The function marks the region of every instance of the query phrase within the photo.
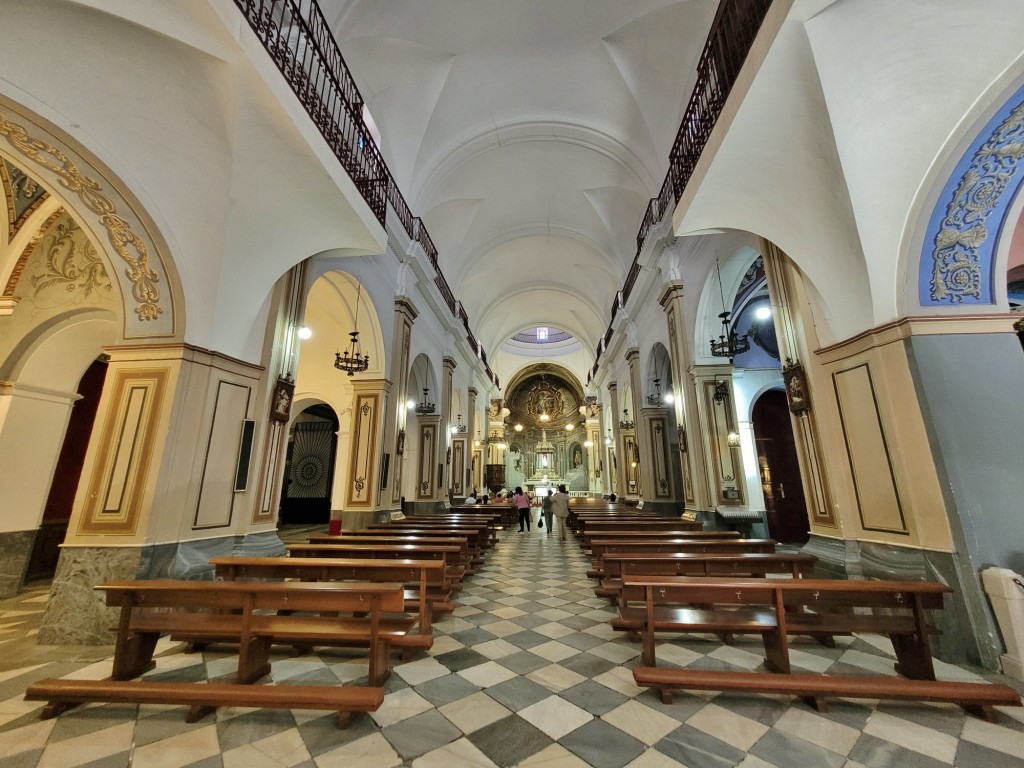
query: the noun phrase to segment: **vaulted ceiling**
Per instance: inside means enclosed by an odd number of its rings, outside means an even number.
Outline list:
[[[319,0],[380,132],[383,153],[414,213],[424,219],[440,255],[440,265],[456,296],[462,301],[483,344],[492,350],[521,328],[544,324],[566,329],[592,349],[606,328],[613,295],[621,287],[634,255],[636,233],[648,201],[658,193],[668,165],[668,154],[693,84],[695,66],[718,5],[715,0]]]

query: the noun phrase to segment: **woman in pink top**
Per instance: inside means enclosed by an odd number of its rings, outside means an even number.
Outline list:
[[[524,525],[526,532],[530,530],[531,517],[530,512],[530,499],[529,494],[524,492],[522,488],[517,486],[513,498],[513,502],[518,510],[520,527],[519,532],[524,532]]]

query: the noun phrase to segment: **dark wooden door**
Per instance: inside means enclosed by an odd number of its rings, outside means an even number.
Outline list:
[[[752,416],[761,480],[767,511],[768,536],[784,543],[805,543],[808,539],[809,524],[790,414],[784,391],[774,390],[764,393],[755,404]]]
[[[77,392],[81,397],[73,406],[61,451],[58,461],[26,574],[26,581],[52,578],[55,572],[60,552],[59,547],[64,541],[84,463],[86,452],[89,444],[107,369],[107,363],[97,360],[92,363],[80,380]]]

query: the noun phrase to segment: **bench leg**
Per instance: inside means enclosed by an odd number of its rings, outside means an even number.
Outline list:
[[[382,686],[386,681],[390,675],[389,657],[390,649],[390,642],[383,640],[378,640],[375,646],[371,646],[369,657],[369,684],[372,686]]]
[[[337,727],[340,729],[347,729],[358,715],[362,713],[357,712],[339,711],[337,714]]]
[[[655,649],[655,634],[652,628],[646,627],[642,633],[641,661],[643,665],[652,667],[656,666]]]
[[[897,673],[910,679],[935,680],[935,675],[933,663],[928,642],[922,636],[914,635],[894,634],[889,636],[893,645],[897,660],[895,667]]]
[[[769,671],[777,673],[788,674],[791,670],[786,639],[778,632],[766,632],[762,635],[766,654],[765,665]]]
[[[159,633],[150,633],[136,633],[127,638],[125,642],[116,649],[112,674],[112,680],[127,680],[137,677],[154,668],[153,654],[159,637]]]
[[[991,723],[995,723],[999,722],[998,714],[993,705],[985,704],[967,704],[962,706],[965,711],[981,719]]]
[[[82,702],[50,702],[43,707],[39,718],[43,720],[55,718],[62,713],[80,705]]]
[[[269,674],[271,669],[269,659],[271,639],[263,637],[251,638],[246,642],[244,638],[239,648],[239,664],[237,678],[239,683],[252,683]]]
[[[829,711],[826,701],[822,697],[812,696],[802,696],[801,699],[816,711],[825,713]]]
[[[217,706],[203,705],[191,705],[189,708],[185,719],[186,723],[193,723],[197,722],[206,716],[215,712],[216,712]]]

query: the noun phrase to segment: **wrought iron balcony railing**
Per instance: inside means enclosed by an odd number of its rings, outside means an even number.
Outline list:
[[[690,179],[760,28],[772,4],[772,0],[721,0],[720,4],[697,66],[697,78],[670,154],[670,166],[658,197],[650,201],[637,235],[637,252],[621,291],[617,292],[604,344],[597,347],[593,376],[597,371],[601,356],[612,334],[612,324],[619,310],[627,301],[639,274],[638,259],[650,232],[674,207]]]
[[[436,273],[434,281],[453,315],[457,317],[456,301],[438,264],[438,253],[423,222],[413,215],[384,160],[363,117],[364,102],[316,0],[233,0],[380,223],[384,224],[389,203],[409,237],[421,245]],[[488,378],[496,383],[497,378],[484,362]],[[463,322],[468,329],[468,318],[462,317]]]

